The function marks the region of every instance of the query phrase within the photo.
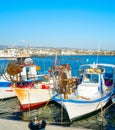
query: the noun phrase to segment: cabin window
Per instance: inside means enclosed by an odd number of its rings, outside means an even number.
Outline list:
[[[99,79],[97,74],[92,74],[91,77],[90,82],[94,83],[98,83],[99,82],[98,78]]]
[[[99,76],[96,74],[85,74],[84,77],[83,82],[87,83],[91,82],[89,83],[98,83],[99,81]]]
[[[90,74],[85,74],[84,77],[83,82],[88,83],[90,80]]]

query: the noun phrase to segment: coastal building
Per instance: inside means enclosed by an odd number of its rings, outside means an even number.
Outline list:
[[[92,50],[76,49],[60,48],[42,48],[44,47],[40,48],[41,47],[37,48],[37,47],[35,48],[31,47],[27,48],[17,47],[8,47],[3,49],[2,47],[0,50],[0,57],[24,57],[39,56],[48,56],[57,55],[55,54],[60,55],[115,55],[115,51],[103,50]]]

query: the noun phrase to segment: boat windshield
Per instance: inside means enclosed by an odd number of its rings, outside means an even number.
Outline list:
[[[99,81],[99,75],[97,74],[84,74],[83,82],[87,83],[91,82],[89,83],[98,83]]]

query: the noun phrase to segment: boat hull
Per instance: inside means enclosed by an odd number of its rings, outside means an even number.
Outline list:
[[[5,99],[9,98],[16,97],[16,95],[12,88],[13,87],[10,87],[12,83],[12,82],[4,80],[2,77],[0,80],[0,99]]]
[[[75,100],[68,99],[64,99],[62,98],[61,100],[60,96],[54,96],[53,99],[55,101],[65,108],[66,112],[67,111],[69,119],[72,121],[78,118],[80,118],[86,115],[96,111],[103,108],[109,101],[111,96],[111,92],[109,93],[105,96],[102,98],[95,100],[91,100],[77,99],[77,96]]]
[[[43,89],[39,88],[41,89],[37,89],[31,88],[33,89],[29,88],[13,88],[20,102],[22,110],[25,111],[36,108],[37,107],[39,107],[45,104],[50,101],[50,100],[52,97],[53,93],[52,89],[48,88],[49,89]]]
[[[104,107],[107,102],[95,103],[83,104],[79,104],[69,103],[65,102],[64,105],[65,108],[71,121],[86,115],[90,113],[94,112],[102,108],[103,107]]]
[[[16,97],[16,95],[12,88],[8,87],[0,87],[0,99],[5,99],[9,98]]]

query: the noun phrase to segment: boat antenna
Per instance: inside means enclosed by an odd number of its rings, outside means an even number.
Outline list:
[[[55,70],[57,69],[58,61],[57,52],[56,52],[54,64]]]
[[[87,57],[86,62],[87,66],[88,65],[89,59]]]

